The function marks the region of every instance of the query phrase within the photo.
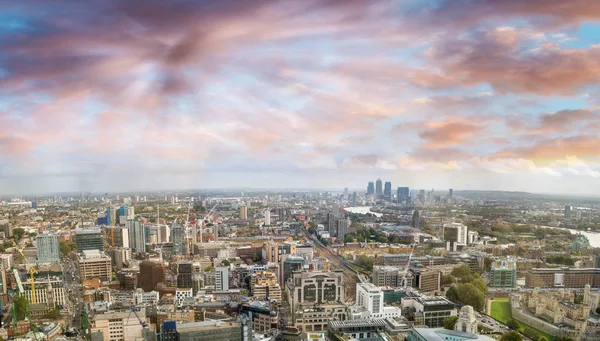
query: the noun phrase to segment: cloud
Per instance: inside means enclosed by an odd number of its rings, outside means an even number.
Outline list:
[[[451,146],[463,143],[468,138],[481,129],[480,125],[464,120],[447,120],[445,121],[433,121],[425,123],[426,128],[419,133],[419,137],[425,142],[423,146],[426,148]]]

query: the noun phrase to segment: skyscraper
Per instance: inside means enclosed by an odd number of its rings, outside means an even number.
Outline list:
[[[392,187],[391,182],[387,181],[389,182],[385,182],[384,191],[384,196],[386,200],[391,201],[392,199]]]
[[[449,189],[448,196],[448,198],[452,198],[453,196],[453,189]]]
[[[37,235],[37,246],[38,262],[43,263],[58,263],[60,260],[60,256],[59,243],[58,236],[54,234],[44,233]]]
[[[353,192],[352,203],[352,205],[357,205],[357,192]]]
[[[246,220],[248,219],[248,215],[247,206],[243,205],[238,209],[240,210],[239,215],[241,220]]]
[[[335,214],[330,212],[327,215],[327,231],[330,233],[334,233],[335,231],[335,219],[337,218]]]
[[[377,179],[375,188],[375,192],[376,198],[378,198],[382,197],[383,194],[382,181],[381,179]]]
[[[270,211],[271,210],[267,209],[264,214],[264,224],[265,226],[269,226],[271,225],[270,218]]]
[[[399,203],[403,203],[408,201],[410,197],[410,194],[409,187],[398,187],[397,190],[397,199]]]
[[[227,267],[216,267],[215,270],[216,274],[215,275],[215,289],[218,291],[225,291],[229,290],[229,268]]]
[[[347,200],[348,198],[348,188],[345,188],[344,191],[344,200]]]
[[[367,191],[367,195],[373,195],[375,193],[375,189],[374,182],[369,182],[368,184]]]
[[[125,223],[128,230],[129,236],[129,245],[133,252],[145,252],[145,234],[144,225],[140,221],[128,220]]]

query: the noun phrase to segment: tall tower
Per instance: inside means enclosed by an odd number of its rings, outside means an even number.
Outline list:
[[[381,179],[377,179],[375,187],[375,192],[376,198],[380,198],[383,194],[382,180]]]
[[[375,187],[374,182],[369,182],[368,185],[367,189],[367,193],[365,194],[369,195],[373,195],[375,192]]]

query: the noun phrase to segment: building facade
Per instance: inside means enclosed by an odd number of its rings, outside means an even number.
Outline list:
[[[111,259],[105,252],[96,250],[87,250],[78,254],[77,260],[77,264],[79,271],[81,280],[84,280],[94,278],[98,278],[102,281],[109,281],[112,277]]]
[[[594,288],[600,287],[600,269],[596,268],[532,268],[526,274],[525,286],[529,288],[563,288],[583,288],[588,284]]]
[[[37,245],[37,255],[38,263],[58,263],[60,260],[60,255],[59,240],[57,235],[48,233],[43,233],[36,236]]]
[[[90,250],[94,250],[103,251],[104,249],[105,241],[103,233],[99,228],[96,227],[92,228],[75,228],[75,237],[76,247],[79,252]]]

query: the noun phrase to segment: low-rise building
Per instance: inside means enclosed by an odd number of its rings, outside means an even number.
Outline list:
[[[564,267],[562,268],[534,268],[529,270],[526,275],[525,285],[529,288],[550,288],[554,287],[561,288],[583,288],[588,284],[593,288],[600,287],[600,268],[570,268]]]
[[[97,250],[85,250],[78,254],[77,260],[77,264],[79,271],[81,280],[94,278],[98,278],[102,281],[110,281],[112,274],[111,259],[105,252]]]
[[[415,320],[415,325],[425,325],[431,328],[443,327],[445,318],[452,316],[457,316],[457,311],[455,305],[450,301],[444,297],[440,296],[408,296],[401,299],[401,304],[403,309],[410,309],[414,312]]]
[[[251,292],[253,296],[259,299],[272,300],[281,301],[282,297],[281,289],[274,273],[270,271],[261,271],[251,275],[250,285],[251,287]]]

